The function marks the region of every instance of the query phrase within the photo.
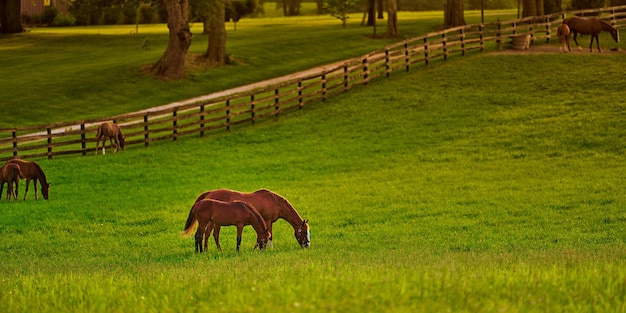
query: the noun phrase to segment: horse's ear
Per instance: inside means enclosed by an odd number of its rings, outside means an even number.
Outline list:
[[[308,223],[308,219],[307,219],[303,221],[303,225],[304,225]]]

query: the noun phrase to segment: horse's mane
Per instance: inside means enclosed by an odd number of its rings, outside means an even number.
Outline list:
[[[267,189],[262,189],[255,191],[258,192],[264,192],[268,194],[275,200],[281,204],[282,206],[286,206],[288,208],[301,220],[303,220],[302,218],[288,200],[278,194],[271,191]]]
[[[612,26],[607,22],[603,20],[598,19],[599,22],[603,25],[615,31],[616,30],[617,30],[616,28]]]
[[[242,204],[246,209],[250,211],[257,220],[261,226],[265,223],[261,216],[256,209],[252,208],[248,203],[241,201],[236,201],[238,200],[232,202],[237,202]],[[266,232],[268,231],[267,226],[266,224],[265,227],[264,231]]]
[[[33,163],[37,169],[39,173],[40,174],[44,184],[47,184],[47,179],[45,173],[39,164],[38,164],[34,162]]]

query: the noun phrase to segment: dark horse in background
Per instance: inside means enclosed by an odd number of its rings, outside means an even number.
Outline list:
[[[214,199],[228,202],[237,200],[248,203],[256,209],[261,215],[267,224],[269,231],[273,234],[272,224],[280,218],[285,220],[294,228],[294,235],[299,244],[303,248],[308,248],[310,245],[310,236],[308,220],[303,220],[299,214],[291,204],[283,197],[267,189],[260,189],[251,193],[235,191],[228,189],[219,189],[207,191],[198,196],[195,202],[205,199]],[[273,235],[269,239],[269,244],[272,248]]]
[[[100,125],[96,136],[97,142],[95,155],[96,154],[97,156],[99,143],[101,138],[103,138],[102,154],[106,153],[105,145],[106,147],[106,139],[108,138],[112,147],[114,139],[116,143],[114,153],[118,151],[120,147],[125,150],[125,138],[122,134],[120,127],[116,124],[107,122],[101,124]]]
[[[7,161],[7,164],[16,164],[20,166],[21,172],[21,178],[26,178],[26,187],[23,199],[24,201],[26,198],[26,196],[29,189],[29,184],[32,179],[33,182],[34,189],[35,195],[35,200],[37,200],[37,182],[39,182],[41,187],[41,193],[46,201],[48,199],[49,189],[50,185],[42,168],[36,163],[31,161],[27,161],[19,159],[14,159]]]
[[[602,52],[599,45],[599,34],[603,31],[611,33],[612,37],[615,41],[615,42],[619,42],[619,35],[618,30],[607,23],[597,18],[585,18],[575,16],[568,18],[563,20],[563,23],[567,25],[573,35],[574,40],[577,46],[581,49],[577,41],[577,34],[587,34],[591,35],[591,39],[589,48],[591,52],[594,39],[596,40],[597,47],[599,52]]]
[[[3,188],[5,183],[7,183],[7,199],[11,202],[12,198],[17,199],[19,180],[22,175],[19,165],[12,163],[8,163],[0,168],[0,200],[2,194]]]

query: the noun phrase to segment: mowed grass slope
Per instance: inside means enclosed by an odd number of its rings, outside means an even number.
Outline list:
[[[0,202],[0,307],[3,312],[125,312],[269,312],[413,312],[417,311],[546,312],[618,312],[626,310],[626,200],[625,196],[626,151],[625,108],[618,87],[626,84],[620,69],[626,62],[620,54],[490,55],[484,54],[390,77],[265,123],[235,128],[231,132],[204,138],[186,138],[102,156],[73,157],[39,160],[53,184],[49,201]],[[179,238],[192,202],[201,191],[222,187],[249,191],[266,187],[286,197],[311,224],[312,248],[302,251],[295,241],[291,227],[282,220],[274,225],[274,248],[263,252],[252,251],[255,235],[251,228],[245,228],[241,254],[235,252],[235,228],[222,229],[223,253],[218,253],[211,241],[208,253],[194,254],[192,239]]]
[[[207,36],[202,34],[202,24],[194,23],[191,27],[194,36],[187,64],[191,66],[187,78],[176,82],[164,82],[142,73],[142,69],[157,62],[165,50],[168,36],[166,24],[140,25],[137,35],[135,25],[58,28],[34,28],[22,34],[0,36],[0,75],[7,78],[0,85],[0,94],[4,95],[0,105],[0,129],[28,125],[39,125],[92,118],[102,118],[162,105],[289,74],[326,64],[360,56],[402,39],[371,39],[373,28],[360,25],[359,15],[353,15],[346,29],[342,29],[340,21],[330,16],[311,16],[291,18],[276,18],[244,19],[237,23],[235,31],[233,23],[227,23],[227,52],[237,65],[202,71],[192,64],[195,58],[207,51]],[[404,39],[425,34],[441,27],[443,14],[439,12],[412,13],[401,12],[399,26]],[[486,14],[486,20],[509,19],[515,14],[510,11],[495,11]],[[477,23],[480,17],[479,12],[467,12],[468,23]],[[378,35],[384,33],[386,24],[381,21],[377,28]]]

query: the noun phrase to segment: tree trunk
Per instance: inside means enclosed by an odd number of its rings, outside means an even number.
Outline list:
[[[536,4],[537,16],[541,16],[545,15],[544,6],[544,0],[536,0]]]
[[[225,5],[224,0],[216,0],[210,7],[209,25],[208,46],[205,56],[211,64],[217,65],[221,65],[225,64],[226,58],[226,35],[227,35],[225,27]]]
[[[24,31],[21,22],[21,0],[0,0],[0,33],[19,33]]]
[[[537,15],[537,13],[536,0],[523,0],[523,4],[522,17],[538,16]]]
[[[464,11],[463,0],[447,0],[447,3],[445,13],[444,26],[447,28],[459,26],[466,25],[464,17]]]
[[[375,24],[375,8],[376,0],[367,0],[367,26],[374,26]]]
[[[387,30],[386,37],[398,37],[399,35],[397,24],[397,1],[395,0],[387,0],[387,13],[388,17]]]
[[[384,19],[384,0],[377,0],[378,4],[377,2],[378,10],[378,14],[377,18],[380,19]],[[396,6],[397,8],[397,5]]]
[[[319,15],[323,15],[324,13],[324,0],[316,0],[317,7],[316,14]]]
[[[184,77],[185,73],[185,61],[187,53],[192,41],[192,34],[190,31],[187,18],[188,16],[188,1],[184,0],[179,3],[178,0],[164,0],[168,16],[169,39],[167,48],[160,60],[152,66],[152,73],[157,76],[166,79],[180,79]]]

